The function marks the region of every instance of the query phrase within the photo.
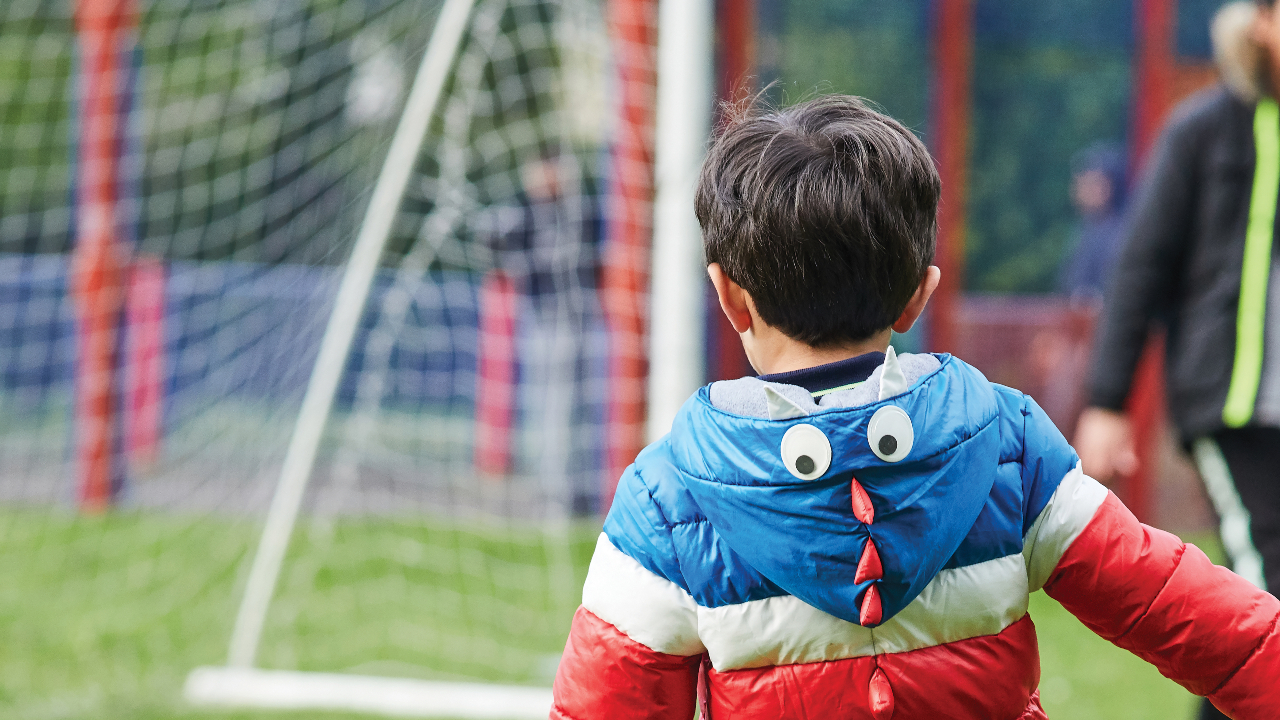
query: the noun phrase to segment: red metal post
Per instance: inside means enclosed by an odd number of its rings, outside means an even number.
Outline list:
[[[1173,98],[1173,92],[1178,73],[1174,43],[1177,13],[1176,0],[1135,0],[1134,13],[1137,46],[1134,61],[1134,96],[1133,101],[1131,162],[1136,167],[1140,166],[1158,135]]]
[[[1177,13],[1176,0],[1135,0],[1134,13],[1137,44],[1135,56],[1131,165],[1136,168],[1142,165],[1158,135],[1167,113],[1174,99],[1174,84],[1178,74],[1174,43]],[[1167,425],[1164,385],[1164,339],[1161,335],[1150,339],[1137,369],[1127,404],[1127,411],[1133,423],[1139,467],[1121,489],[1124,501],[1140,520],[1151,521],[1154,475],[1158,466],[1159,440]]]
[[[139,255],[134,261],[128,275],[128,288],[125,311],[127,337],[124,364],[126,376],[125,402],[126,410],[125,446],[130,468],[143,468],[151,465],[157,460],[162,432],[164,379],[165,375],[164,334],[166,268],[160,258]]]
[[[755,67],[756,0],[718,0],[716,8],[718,30],[717,35],[718,93],[720,98],[732,101],[740,99],[755,90],[755,83],[752,77]]]
[[[930,124],[932,149],[943,183],[942,199],[938,216],[939,236],[936,264],[943,270],[941,283],[933,298],[928,318],[928,348],[936,352],[954,352],[958,346],[958,326],[959,296],[964,278],[968,156],[973,40],[973,0],[935,0],[933,93]]]
[[[104,509],[110,502],[113,487],[119,410],[115,395],[119,321],[123,300],[123,259],[118,237],[121,219],[117,217],[119,161],[125,137],[124,96],[129,66],[123,54],[132,38],[137,19],[131,0],[78,0],[75,17],[80,55],[78,166],[77,186],[76,247],[72,261],[70,285],[78,313],[79,354],[76,373],[76,469],[81,507],[91,511]]]
[[[513,433],[516,393],[516,335],[517,293],[513,282],[507,274],[495,269],[486,275],[480,290],[478,366],[476,390],[474,464],[481,477],[498,478],[507,475],[512,469]]]
[[[718,94],[722,100],[735,101],[742,99],[754,91],[755,85],[752,76],[755,66],[756,0],[720,0],[717,4],[717,34]],[[714,339],[711,343],[715,353],[708,364],[712,380],[733,379],[753,374],[737,333],[722,312],[717,302],[713,301],[708,311]]]
[[[610,392],[607,413],[607,461],[601,496],[602,508],[609,507],[619,477],[643,447],[646,404],[645,392],[647,368],[645,347],[652,219],[656,82],[657,0],[609,0],[607,14],[615,62],[617,116],[616,137],[613,145],[607,221],[607,242],[603,260],[602,291],[606,318],[610,334]]]

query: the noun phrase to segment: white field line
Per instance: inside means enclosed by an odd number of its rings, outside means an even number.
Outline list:
[[[551,711],[552,697],[551,689],[472,683],[455,683],[356,675],[265,670],[233,667],[199,667],[189,675],[184,688],[185,699],[196,705],[231,707],[251,707],[281,710],[332,710],[360,712],[396,717],[439,717],[494,720],[545,720]]]

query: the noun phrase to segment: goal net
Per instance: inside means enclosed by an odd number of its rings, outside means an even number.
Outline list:
[[[191,669],[187,695],[194,700],[500,717],[544,713],[550,684],[608,497],[611,358],[619,346],[602,311],[600,280],[606,241],[612,114],[607,33],[600,0],[7,0],[0,10],[0,228],[0,558],[10,590],[0,594],[0,611],[25,620],[1,656],[0,703],[17,716],[96,716],[102,707],[169,707]],[[502,685],[476,699],[466,682]]]

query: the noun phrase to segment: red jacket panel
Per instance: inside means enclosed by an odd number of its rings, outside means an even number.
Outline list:
[[[947,717],[992,720],[1012,720],[1043,717],[1036,691],[1040,674],[1035,630],[1029,615],[997,635],[969,639],[909,652],[813,663],[708,673],[711,720],[822,720],[828,718],[855,720],[880,720],[871,709],[872,675],[879,669],[887,681],[893,720],[925,720],[939,717],[939,712],[946,708]],[[1009,716],[1009,708],[1022,708]]]
[[[694,713],[698,672],[702,655],[684,657],[656,652],[634,641],[584,608],[579,608],[575,615],[571,631],[554,684],[554,705],[550,716],[552,720],[603,720],[607,719],[662,720],[691,720]]]
[[[1280,713],[1277,709],[1280,705],[1276,698],[1276,688],[1280,673],[1280,640],[1273,625],[1263,643],[1245,663],[1209,696],[1212,702],[1227,715],[1236,718],[1251,718],[1274,717]]]

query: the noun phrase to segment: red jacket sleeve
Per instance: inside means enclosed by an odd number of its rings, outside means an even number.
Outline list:
[[[1213,565],[1199,549],[1183,543],[1174,535],[1143,525],[1110,493],[1089,524],[1066,551],[1043,589],[1100,636],[1154,664],[1162,674],[1198,695],[1207,696],[1221,711],[1238,720],[1275,717],[1280,704],[1280,638],[1276,637],[1280,601],[1226,569]]]
[[[633,640],[581,606],[575,615],[567,644],[554,682],[551,720],[600,720],[618,718],[641,720],[689,720],[693,717],[696,701],[698,669],[703,656],[679,656],[656,652]]]

